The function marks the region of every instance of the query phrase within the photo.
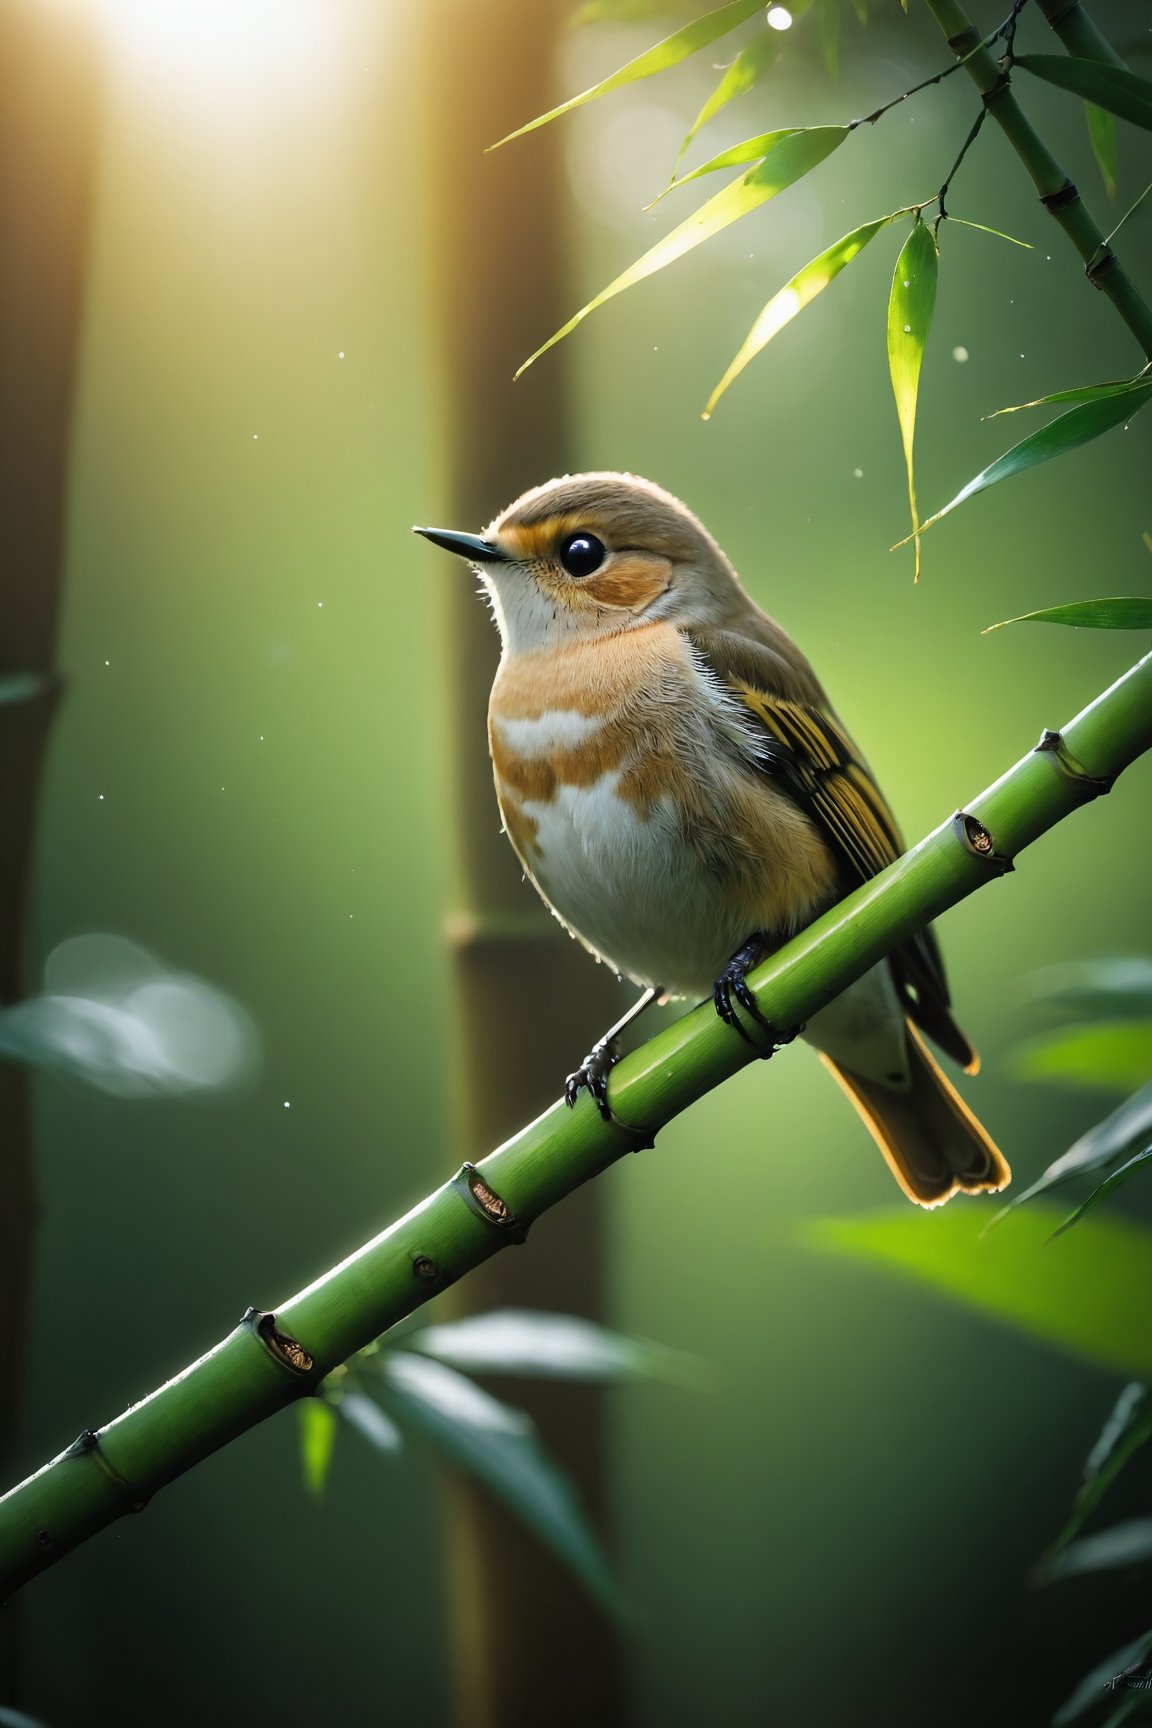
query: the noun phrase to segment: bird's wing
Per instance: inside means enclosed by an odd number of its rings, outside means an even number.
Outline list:
[[[799,682],[775,638],[761,642],[738,631],[692,632],[692,645],[712,673],[740,703],[764,737],[757,764],[813,818],[841,863],[845,892],[878,873],[903,853],[905,844],[891,811],[859,750],[833,713],[804,662],[807,701],[782,694],[782,685],[794,690]],[[976,1060],[974,1049],[949,1013],[949,993],[939,950],[931,929],[925,929],[892,953],[893,971],[910,1016],[938,1045],[971,1070]]]

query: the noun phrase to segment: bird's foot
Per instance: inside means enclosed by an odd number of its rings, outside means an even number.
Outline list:
[[[607,1084],[609,1073],[619,1058],[618,1041],[614,1035],[609,1035],[594,1046],[578,1068],[567,1076],[564,1091],[565,1101],[569,1108],[574,1106],[582,1090],[587,1090],[605,1121],[613,1120],[607,1097]]]
[[[723,969],[713,988],[713,1004],[720,1019],[739,1033],[746,1042],[759,1044],[762,1040],[753,1038],[741,1020],[737,1010],[738,1003],[767,1037],[769,1045],[764,1057],[769,1057],[782,1045],[792,1041],[797,1035],[796,1031],[782,1031],[763,1014],[747,982],[747,974],[772,951],[772,945],[763,937],[754,937],[742,946]]]

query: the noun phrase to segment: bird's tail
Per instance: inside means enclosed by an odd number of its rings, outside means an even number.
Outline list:
[[[841,1066],[822,1052],[820,1057],[852,1100],[880,1148],[900,1186],[912,1201],[929,1208],[942,1204],[958,1192],[998,1191],[1007,1185],[1012,1175],[1006,1160],[935,1061],[911,1022],[906,1025],[910,1086],[899,1092]]]

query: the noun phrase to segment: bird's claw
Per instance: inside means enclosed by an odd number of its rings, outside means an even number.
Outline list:
[[[596,1044],[578,1068],[567,1076],[564,1091],[565,1101],[569,1108],[574,1106],[582,1090],[587,1090],[596,1105],[603,1120],[610,1121],[612,1116],[607,1097],[607,1084],[609,1073],[619,1058],[619,1052],[614,1038]]]
[[[736,1008],[738,1003],[767,1037],[770,1044],[765,1056],[771,1056],[778,1047],[794,1040],[797,1032],[782,1032],[764,1015],[747,981],[747,973],[764,955],[750,945],[735,955],[722,972],[713,987],[713,1001],[716,1012],[722,1021],[733,1028],[747,1043],[757,1043],[742,1022]]]

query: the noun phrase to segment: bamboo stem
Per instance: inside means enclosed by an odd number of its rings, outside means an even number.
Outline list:
[[[0,1500],[0,1598],[235,1437],[318,1385],[325,1373],[502,1247],[517,1242],[540,1214],[628,1152],[650,1145],[657,1130],[707,1091],[753,1060],[756,1052],[718,1019],[708,1002],[691,1011],[621,1063],[612,1076],[611,1099],[618,1120],[605,1123],[586,1096],[572,1112],[559,1102],[473,1168],[468,1165],[400,1220],[270,1315],[250,1314],[208,1354],[98,1432],[82,1439]],[[1046,738],[957,816],[795,938],[749,978],[761,1009],[778,1027],[800,1026],[910,934],[1000,873],[1013,856],[1098,792],[1152,744],[1152,661],[1149,654],[1056,735]]]
[[[1103,61],[1119,66],[1125,66],[1124,60],[1100,30],[1079,0],[1074,0],[1070,6],[1067,0],[1037,0],[1038,6],[1070,55]]]
[[[956,58],[962,61],[992,115],[1020,157],[1040,198],[1075,247],[1094,286],[1106,295],[1139,343],[1147,360],[1152,358],[1152,311],[1105,241],[1104,236],[1082,202],[1076,188],[1023,113],[1013,93],[1009,74],[1005,74],[989,50],[979,46],[983,39],[958,0],[925,0]]]

